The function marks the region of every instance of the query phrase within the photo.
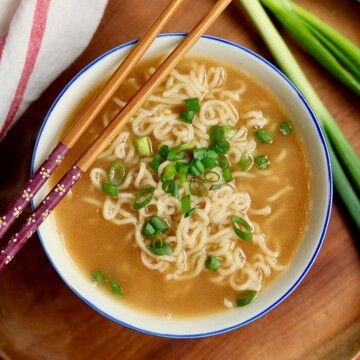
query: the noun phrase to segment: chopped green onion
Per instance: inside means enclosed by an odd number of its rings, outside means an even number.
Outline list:
[[[204,174],[205,181],[208,182],[216,182],[220,180],[220,176],[217,172],[213,171],[208,171],[208,172]]]
[[[206,169],[212,169],[216,167],[216,160],[212,158],[208,157],[206,157],[201,160],[201,161],[205,168]]]
[[[173,251],[173,250],[171,246],[167,244],[155,242],[154,242],[149,245],[147,245],[147,248],[153,253],[158,256],[168,255],[172,253]]]
[[[110,183],[102,183],[102,191],[107,194],[113,196],[117,196],[118,192],[117,186],[114,185]]]
[[[211,255],[209,255],[206,260],[205,265],[206,268],[212,271],[216,271],[220,268],[221,264],[221,259],[218,257]]]
[[[177,176],[178,180],[179,178],[180,184],[185,185],[183,184],[187,183],[187,174],[182,173],[178,173]]]
[[[184,217],[186,218],[192,215],[196,210],[196,208],[193,208],[191,209],[186,213]]]
[[[171,194],[175,197],[178,198],[179,196],[179,192],[177,183],[173,180],[170,180],[163,182],[162,188],[166,193],[170,193]]]
[[[229,125],[224,127],[224,136],[225,140],[230,141],[232,137],[236,134],[236,129],[232,126]]]
[[[258,140],[265,144],[268,144],[273,142],[273,139],[270,133],[265,129],[260,129],[255,132],[255,135]]]
[[[119,295],[123,295],[123,291],[121,287],[118,283],[114,281],[109,279],[109,283],[111,290],[114,293],[112,294]]]
[[[199,160],[201,160],[206,157],[207,153],[207,148],[203,148],[205,147],[201,148],[197,148],[193,149],[193,158]]]
[[[215,143],[221,142],[225,140],[225,128],[222,126],[215,125],[210,127],[209,134],[210,142],[213,144],[217,144]]]
[[[211,158],[212,159],[217,160],[219,156],[217,152],[213,150],[209,149],[208,148],[206,155],[207,158]]]
[[[236,306],[238,307],[245,306],[251,303],[254,299],[258,293],[257,291],[253,290],[248,290],[245,295],[241,297],[239,297],[236,301]]]
[[[254,161],[257,167],[262,170],[267,168],[270,164],[270,162],[267,156],[265,155],[260,155],[256,157],[255,157]]]
[[[191,180],[189,184],[189,190],[192,196],[193,195],[198,197],[202,197],[205,194],[206,190],[205,186],[202,183],[195,180]]]
[[[293,130],[294,129],[292,124],[286,121],[280,123],[278,127],[280,132],[283,134],[281,135],[286,135],[290,134]]]
[[[185,152],[192,150],[194,147],[194,143],[190,142],[175,147],[169,150],[167,157],[168,160],[173,161],[177,161],[183,159],[185,156]]]
[[[190,171],[195,177],[199,176],[205,172],[205,168],[203,164],[200,160],[194,160],[190,166]]]
[[[150,137],[144,136],[146,137],[140,137],[134,140],[135,147],[137,151],[140,156],[150,156],[152,152],[151,146],[151,142],[149,138]]]
[[[156,233],[161,233],[169,229],[169,226],[167,222],[162,218],[158,216],[153,216],[148,220],[149,222],[152,226],[155,229]]]
[[[142,229],[142,231],[143,235],[147,237],[151,237],[155,235],[156,231],[154,227],[151,225],[149,221],[146,221]]]
[[[183,214],[184,214],[188,213],[191,209],[191,197],[190,195],[186,195],[181,198],[181,210]]]
[[[223,187],[225,184],[215,184],[211,186],[210,186],[209,190],[217,190]]]
[[[223,169],[223,178],[226,183],[230,182],[234,179],[233,178],[232,174],[231,169],[230,167],[225,167],[227,168]]]
[[[250,168],[252,166],[253,160],[251,156],[247,153],[242,153],[239,164],[240,166],[240,170],[243,172],[247,172]]]
[[[200,102],[198,98],[190,98],[185,100],[186,107],[188,111],[192,111],[196,113],[199,112],[200,112]]]
[[[175,166],[178,173],[183,174],[187,174],[189,170],[189,165],[185,164],[187,163],[182,162],[178,161],[180,162],[177,162]]]
[[[95,279],[93,280],[99,284],[104,283],[104,282],[108,284],[113,294],[118,295],[123,295],[123,291],[120,285],[116,282],[110,278],[107,277],[102,271],[98,270],[92,274],[92,278]]]
[[[173,180],[177,172],[175,166],[171,164],[168,164],[164,169],[161,175],[161,180],[164,182],[171,180]]]
[[[229,166],[229,162],[226,156],[224,155],[220,155],[218,159],[218,164],[221,169],[224,169],[228,167]]]
[[[195,111],[185,110],[180,113],[180,118],[183,122],[187,123],[192,124],[193,120],[195,116]]]
[[[103,271],[98,270],[92,273],[92,277],[94,281],[100,284],[101,283],[105,280],[105,275],[101,272]]]
[[[114,160],[110,165],[107,172],[110,183],[115,186],[118,186],[122,184],[124,180],[125,176],[125,168],[124,164],[120,161],[118,160]]]
[[[230,149],[230,144],[227,140],[224,140],[220,141],[211,145],[210,149],[213,150],[219,154],[226,154]]]
[[[157,172],[159,167],[161,163],[161,156],[158,154],[156,154],[152,160],[151,165],[152,169]]]
[[[152,187],[147,187],[142,189],[136,193],[133,205],[134,210],[135,209],[140,209],[144,207],[150,203],[152,199],[155,189]]]
[[[170,149],[168,145],[164,144],[165,145],[161,145],[158,152],[159,152],[159,154],[162,159],[167,159],[168,154]]]
[[[236,235],[245,241],[251,241],[252,239],[251,227],[250,226],[247,222],[247,221],[240,217],[235,215],[234,214],[231,218],[232,228]]]

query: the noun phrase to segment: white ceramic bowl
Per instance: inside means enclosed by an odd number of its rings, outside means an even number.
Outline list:
[[[161,336],[179,338],[203,337],[226,332],[244,325],[262,316],[283,301],[296,287],[305,276],[315,259],[321,247],[328,224],[332,200],[332,181],[330,163],[323,135],[318,122],[308,104],[298,90],[279,70],[266,60],[249,50],[229,41],[204,35],[190,52],[207,56],[215,56],[219,59],[242,68],[259,79],[271,89],[295,118],[297,129],[301,134],[308,152],[310,166],[313,173],[312,182],[312,212],[305,238],[287,271],[266,291],[253,303],[245,307],[205,317],[182,320],[168,320],[130,309],[117,300],[92,286],[89,280],[77,267],[66,252],[62,241],[55,230],[53,219],[49,217],[38,230],[42,245],[51,263],[67,285],[85,302],[106,317],[118,323],[141,332]],[[55,145],[64,123],[81,98],[97,83],[110,75],[121,61],[129,52],[136,41],[132,41],[113,49],[101,56],[83,69],[64,89],[53,104],[46,117],[37,139],[33,156],[32,171],[38,167]],[[168,51],[176,46],[185,34],[164,34],[157,39],[146,54],[146,58]],[[44,189],[34,200],[34,206],[48,189]]]

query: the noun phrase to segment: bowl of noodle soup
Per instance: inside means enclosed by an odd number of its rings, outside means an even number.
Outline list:
[[[165,337],[186,338],[202,337],[223,333],[242,326],[262,316],[283,301],[296,287],[308,272],[320,249],[327,229],[332,201],[332,179],[329,159],[322,131],[311,109],[295,86],[274,66],[250,50],[229,41],[204,35],[157,90],[153,93],[127,126],[96,160],[91,168],[38,230],[42,245],[52,265],[67,285],[85,302],[107,318],[137,331]],[[79,111],[110,75],[136,42],[131,42],[110,50],[87,66],[65,87],[49,110],[36,142],[32,164],[32,171],[44,160]],[[159,36],[96,122],[82,138],[68,159],[50,181],[52,187],[74,160],[118,112],[132,95],[155,70],[164,55],[176,46],[184,34],[165,34]],[[34,207],[49,189],[44,189],[33,200]]]

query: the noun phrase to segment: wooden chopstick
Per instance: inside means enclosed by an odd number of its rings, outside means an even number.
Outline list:
[[[62,139],[53,150],[47,159],[39,167],[37,171],[28,181],[8,207],[0,218],[0,240],[13,223],[27,206],[33,196],[35,196],[42,186],[59,165],[74,145],[93,121],[104,106],[109,101],[125,78],[128,76],[134,66],[141,58],[164,26],[174,14],[184,0],[171,0],[167,6],[145,34],[134,47],[130,54],[126,58],[119,66],[98,95],[89,103],[85,109],[76,120],[74,125],[68,130]]]
[[[201,36],[212,24],[222,12],[231,2],[231,0],[218,0],[210,11],[186,37],[158,68],[155,72],[129,101],[121,111],[85,152],[80,158],[75,166],[60,180],[17,233],[11,238],[5,249],[0,252],[0,271],[2,271],[45,219],[88,168],[99,154],[104,150],[108,143],[112,141],[123,127],[130,119],[141,105],[145,102],[147,98],[164,79]]]

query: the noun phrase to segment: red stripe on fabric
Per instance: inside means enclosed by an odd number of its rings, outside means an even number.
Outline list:
[[[33,71],[40,49],[43,37],[45,32],[48,12],[50,4],[50,0],[37,0],[34,14],[33,23],[30,35],[26,57],[23,70],[12,102],[3,126],[0,133],[0,140],[2,139],[20,107],[29,79]]]
[[[2,55],[3,53],[7,38],[8,34],[8,32],[6,32],[4,36],[0,39],[0,63],[1,61]]]

